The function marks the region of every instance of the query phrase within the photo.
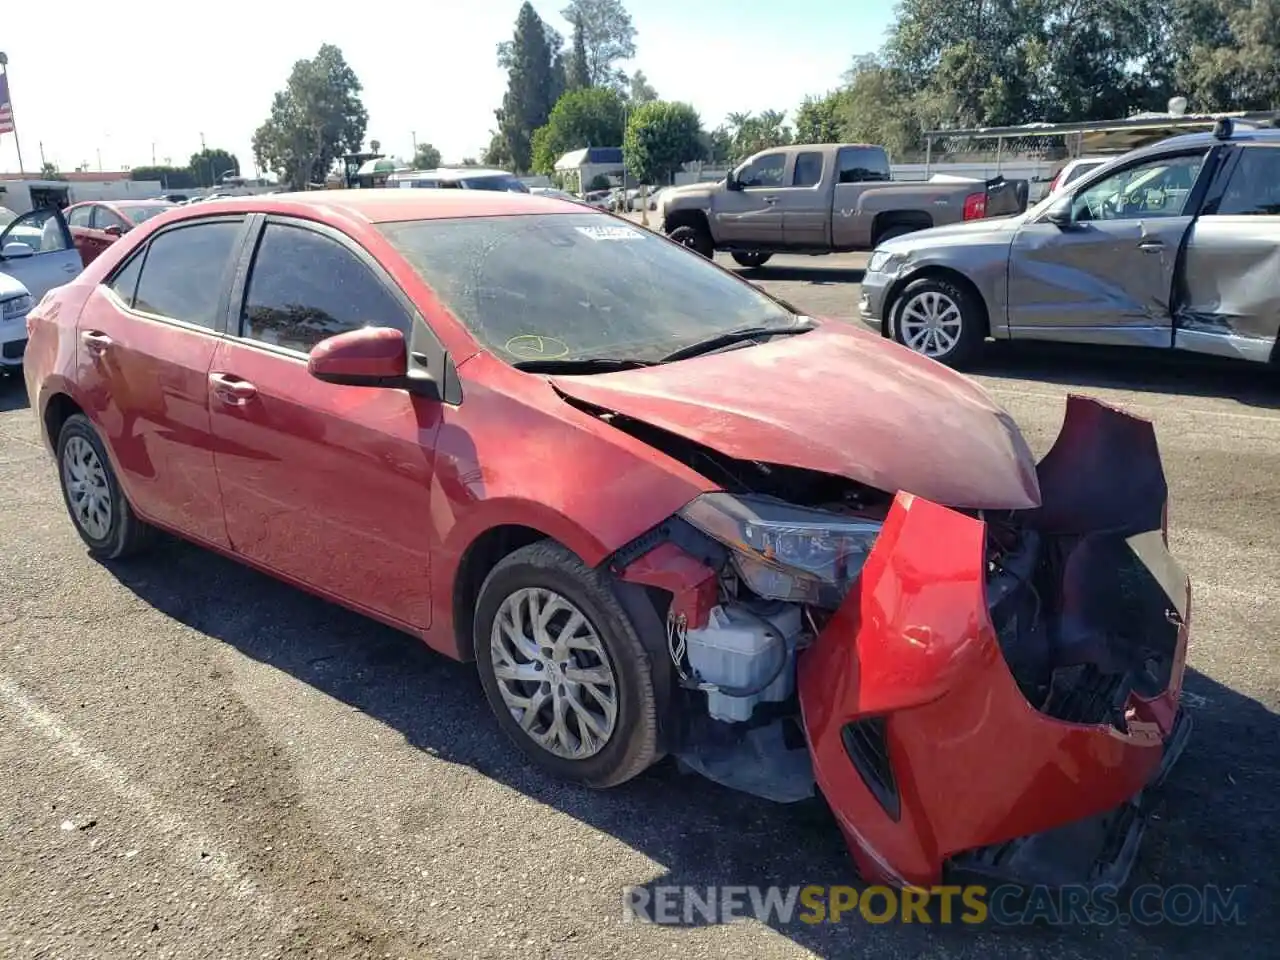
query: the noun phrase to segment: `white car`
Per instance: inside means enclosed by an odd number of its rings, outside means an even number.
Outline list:
[[[23,355],[27,339],[26,316],[35,303],[26,286],[14,277],[0,272],[0,373],[17,372],[21,369]]]
[[[37,302],[50,290],[72,280],[83,271],[83,263],[61,211],[49,207],[18,215],[5,208],[0,208],[0,272],[17,278]]]

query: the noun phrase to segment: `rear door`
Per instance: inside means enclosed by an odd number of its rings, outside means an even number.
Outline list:
[[[787,186],[778,191],[780,205],[783,211],[783,233],[786,246],[796,248],[814,248],[825,249],[830,245],[829,228],[831,208],[831,193],[824,185],[830,181],[824,175],[828,156],[822,150],[801,151],[795,155]]]
[[[89,414],[104,437],[129,500],[145,518],[215,546],[228,547],[210,429],[208,387],[209,368],[225,322],[235,261],[245,240],[245,218],[237,216],[179,223],[156,234],[92,292],[77,322],[80,375]]]
[[[1079,186],[1062,192],[1071,214],[1070,225],[1058,226],[1042,216],[1019,227],[1010,251],[1008,305],[1011,336],[1109,344],[1166,347],[1172,343],[1172,307],[1174,276],[1180,250],[1209,177],[1209,148],[1137,159],[1098,178],[1086,176]]]
[[[1235,148],[1218,183],[1211,187],[1202,210],[1188,235],[1179,301],[1175,313],[1174,345],[1181,349],[1266,362],[1272,358],[1280,326],[1280,143],[1251,143]]]
[[[429,335],[409,300],[366,252],[340,233],[308,222],[271,217],[264,224],[239,302],[238,326],[217,349],[210,377],[213,433],[218,443],[217,470],[226,505],[227,530],[234,550],[249,560],[338,599],[417,630],[430,626],[429,558],[433,527],[431,501],[433,444],[443,404],[404,391],[327,384],[308,375],[307,360],[311,348],[328,336],[369,325],[397,327],[408,337]]]
[[[786,150],[780,150],[756,157],[739,167],[735,173],[742,190],[718,190],[713,196],[713,232],[719,242],[747,246],[780,247],[784,244],[782,207],[778,205],[788,166]]]
[[[0,234],[0,270],[15,277],[25,285],[34,299],[38,302],[48,290],[68,282],[83,270],[83,262],[73,243],[67,224],[61,212],[54,208],[40,208],[17,217]]]

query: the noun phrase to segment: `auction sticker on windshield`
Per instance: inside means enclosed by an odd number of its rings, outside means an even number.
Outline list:
[[[627,227],[611,226],[579,226],[575,229],[580,233],[596,241],[627,241],[643,239],[643,234],[639,231]]]

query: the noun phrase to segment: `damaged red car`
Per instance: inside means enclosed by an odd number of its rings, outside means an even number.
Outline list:
[[[921,886],[966,874],[1022,882],[1121,882],[1134,858],[1150,796],[1182,749],[1190,728],[1178,705],[1188,632],[1189,580],[1166,549],[1167,489],[1151,424],[1086,398],[1069,399],[1058,442],[1038,465],[1014,423],[972,380],[863,330],[811,318],[659,235],[572,203],[517,193],[370,190],[242,198],[172,211],[140,225],[31,311],[25,373],[30,399],[52,451],[70,518],[94,557],[113,560],[142,550],[163,529],[418,636],[445,655],[474,662],[499,726],[546,772],[597,788],[620,785],[667,755],[719,783],[784,803],[824,795],[865,878]]]

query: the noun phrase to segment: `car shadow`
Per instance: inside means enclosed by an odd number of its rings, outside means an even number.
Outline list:
[[[0,372],[0,413],[29,408],[29,403],[21,371],[14,373]]]
[[[785,807],[735,792],[679,770],[669,758],[618,789],[599,792],[568,786],[533,769],[506,739],[488,708],[473,667],[441,657],[416,640],[188,544],[164,538],[152,554],[109,568],[121,583],[154,607],[259,662],[267,664],[387,725],[417,749],[475,770],[612,836],[661,865],[663,873],[645,887],[730,885],[793,886],[856,884],[853,866],[830,812],[819,799]],[[1275,797],[1280,795],[1280,721],[1264,706],[1190,670],[1184,683],[1198,729],[1173,777],[1140,854],[1133,882],[1250,887],[1251,903],[1275,899],[1275,874],[1249,868],[1280,862],[1280,843],[1274,830]],[[1029,950],[1102,957],[1100,928],[1037,925],[991,929],[906,923],[870,924],[855,915],[838,924],[767,921],[777,932],[821,957],[855,957],[871,955],[1026,956]],[[1221,934],[1216,928],[1161,926],[1108,930],[1109,955],[1124,957],[1154,952],[1203,953],[1221,949]],[[1245,917],[1248,927],[1231,929],[1233,956],[1267,956],[1267,925],[1256,909]]]
[[[816,285],[841,284],[860,284],[866,271],[862,268],[828,267],[808,267],[775,265],[770,264],[757,268],[749,268],[739,267],[730,261],[729,268],[743,277],[757,283],[782,282],[798,282]]]
[[[1252,407],[1280,409],[1280,372],[1273,366],[1245,361],[1169,350],[1048,343],[1015,343],[989,342],[978,363],[967,372],[1025,381],[1195,396],[1228,398]]]

